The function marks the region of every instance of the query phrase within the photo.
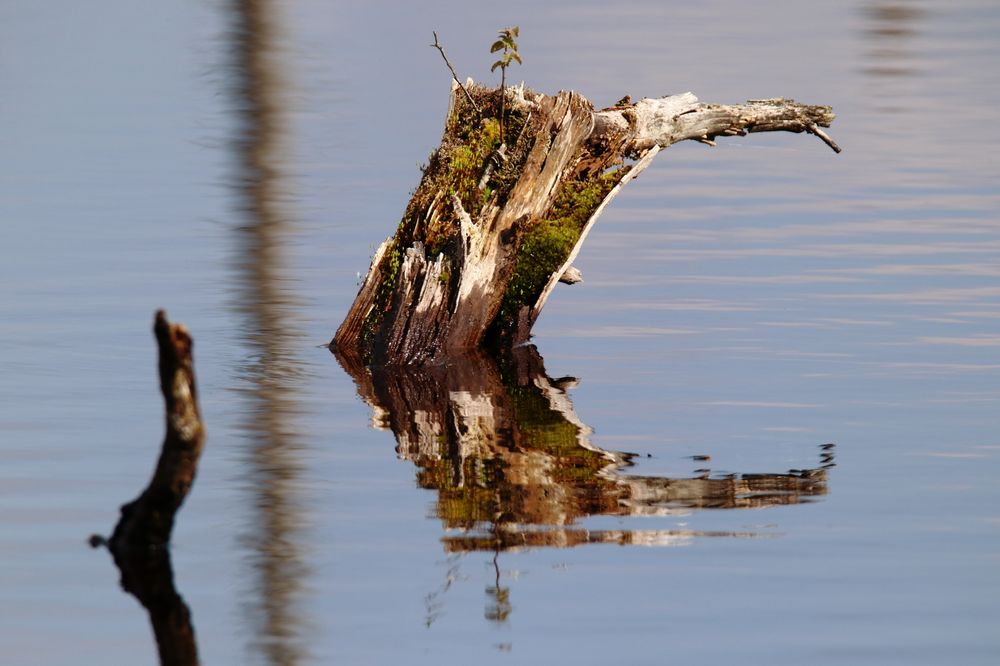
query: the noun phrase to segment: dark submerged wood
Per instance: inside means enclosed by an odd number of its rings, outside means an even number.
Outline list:
[[[159,350],[159,372],[161,389],[165,402],[166,430],[157,466],[148,485],[136,499],[122,506],[120,518],[110,539],[91,537],[92,546],[107,545],[121,574],[121,587],[137,598],[148,611],[158,649],[161,664],[173,666],[192,666],[199,663],[196,640],[190,610],[174,586],[170,552],[168,546],[176,514],[192,487],[204,441],[205,433],[198,408],[191,336],[182,324],[170,324],[163,310],[155,314],[154,331]]]
[[[121,517],[109,541],[112,552],[135,547],[146,548],[167,546],[176,516],[193,483],[204,441],[204,429],[199,412],[192,354],[192,339],[183,324],[169,324],[165,311],[159,310],[155,315],[154,331],[159,349],[159,370],[161,390],[165,401],[165,435],[159,459],[153,475],[145,490],[133,501],[121,507]]]

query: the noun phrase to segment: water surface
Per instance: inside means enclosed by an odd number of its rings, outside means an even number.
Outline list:
[[[0,10],[0,224],[0,421],[2,546],[0,640],[8,663],[156,663],[147,613],[121,589],[110,557],[83,544],[89,533],[111,531],[119,505],[135,496],[149,477],[162,433],[151,314],[160,306],[192,330],[208,441],[197,482],[178,520],[171,553],[176,586],[190,607],[203,663],[636,663],[741,661],[765,664],[986,664],[996,662],[1000,549],[998,405],[1000,398],[1000,170],[994,125],[1000,96],[1000,13],[992,2],[708,3],[682,8],[652,2],[470,3],[131,3],[114,0],[97,8],[65,2],[5,4]],[[691,91],[707,102],[779,96],[832,105],[839,115],[830,133],[846,151],[836,156],[812,136],[760,136],[670,147],[606,212],[577,261],[585,282],[556,290],[536,328],[535,347],[510,364],[475,358],[426,376],[352,376],[323,348],[350,304],[374,247],[394,229],[427,154],[437,144],[447,100],[448,74],[429,42],[435,29],[462,75],[490,81],[488,46],[497,28],[519,23],[525,64],[511,73],[539,90],[576,89],[601,106],[619,99]]]

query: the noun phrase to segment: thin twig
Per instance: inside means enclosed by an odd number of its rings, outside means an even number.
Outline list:
[[[818,137],[832,149],[836,153],[841,153],[842,149],[827,134],[814,123],[810,123],[807,130]]]
[[[441,54],[445,62],[452,74],[454,80],[464,92],[468,100],[479,115],[482,115],[482,111],[476,103],[469,92],[459,79],[456,73],[438,40],[438,37],[436,31],[432,31],[435,41],[431,46],[437,48]]]

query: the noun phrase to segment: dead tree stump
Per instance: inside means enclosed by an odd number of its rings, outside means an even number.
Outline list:
[[[518,87],[505,89],[505,122],[500,123],[497,90],[468,83],[462,91],[454,84],[444,133],[393,237],[380,244],[355,300],[329,346],[343,356],[354,356],[367,365],[419,364],[482,346],[511,348],[526,341],[556,282],[577,283],[581,275],[571,266],[596,219],[625,185],[643,171],[660,150],[685,139],[713,145],[716,137],[767,131],[807,132],[818,136],[838,153],[840,149],[822,130],[835,118],[830,107],[800,104],[786,99],[752,100],[740,105],[703,104],[691,93],[631,102],[628,98],[598,112],[586,98],[572,91],[549,96]]]

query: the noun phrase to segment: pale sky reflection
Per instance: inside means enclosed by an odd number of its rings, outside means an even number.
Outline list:
[[[959,276],[1000,277],[1000,263],[966,263],[964,264],[883,264],[866,267],[851,267],[832,269],[822,269],[822,273],[875,276]]]
[[[727,302],[721,302],[705,300],[684,300],[673,302],[647,302],[637,301],[612,303],[606,306],[613,309],[670,311],[689,312],[754,312],[763,310],[764,308],[757,306]]]
[[[759,326],[778,328],[808,328],[820,330],[840,330],[846,328],[862,326],[867,327],[881,327],[894,326],[896,322],[881,320],[866,320],[842,318],[820,318],[811,320],[767,321],[755,322]]]
[[[986,363],[958,363],[914,361],[903,361],[895,362],[885,361],[872,364],[881,368],[897,370],[907,370],[933,372],[965,372],[970,371],[979,372],[1000,370],[1000,364]]]
[[[924,336],[917,338],[918,342],[926,344],[943,345],[951,345],[977,347],[995,347],[1000,346],[1000,335],[976,335],[978,336],[960,337],[942,337]]]
[[[732,259],[755,257],[822,258],[842,259],[864,256],[902,256],[906,257],[951,254],[989,254],[1000,253],[1000,241],[961,242],[949,241],[922,243],[847,243],[815,245],[805,245],[797,247],[764,247],[693,249],[689,248],[671,249],[647,249],[643,254],[647,258],[671,261],[688,261],[707,258]]]
[[[981,286],[973,287],[935,288],[907,291],[878,293],[824,294],[819,297],[830,299],[843,299],[877,301],[892,301],[900,303],[931,305],[937,304],[948,305],[980,300],[985,298],[1000,297],[1000,286]]]
[[[728,400],[717,400],[692,403],[701,406],[743,407],[750,408],[781,409],[811,409],[820,407],[823,405],[812,403],[784,402],[785,401],[750,401]]]
[[[650,326],[610,326],[602,326],[567,329],[555,329],[547,332],[554,337],[580,337],[589,338],[593,337],[606,338],[629,338],[668,335],[693,335],[699,333],[699,330],[683,328],[673,328]]]
[[[766,432],[793,433],[798,433],[815,432],[813,428],[793,426],[768,426],[760,429]]]
[[[863,282],[862,279],[843,276],[806,274],[784,274],[782,275],[688,275],[663,278],[662,283],[688,284],[707,283],[725,285],[756,284],[838,284]]]

